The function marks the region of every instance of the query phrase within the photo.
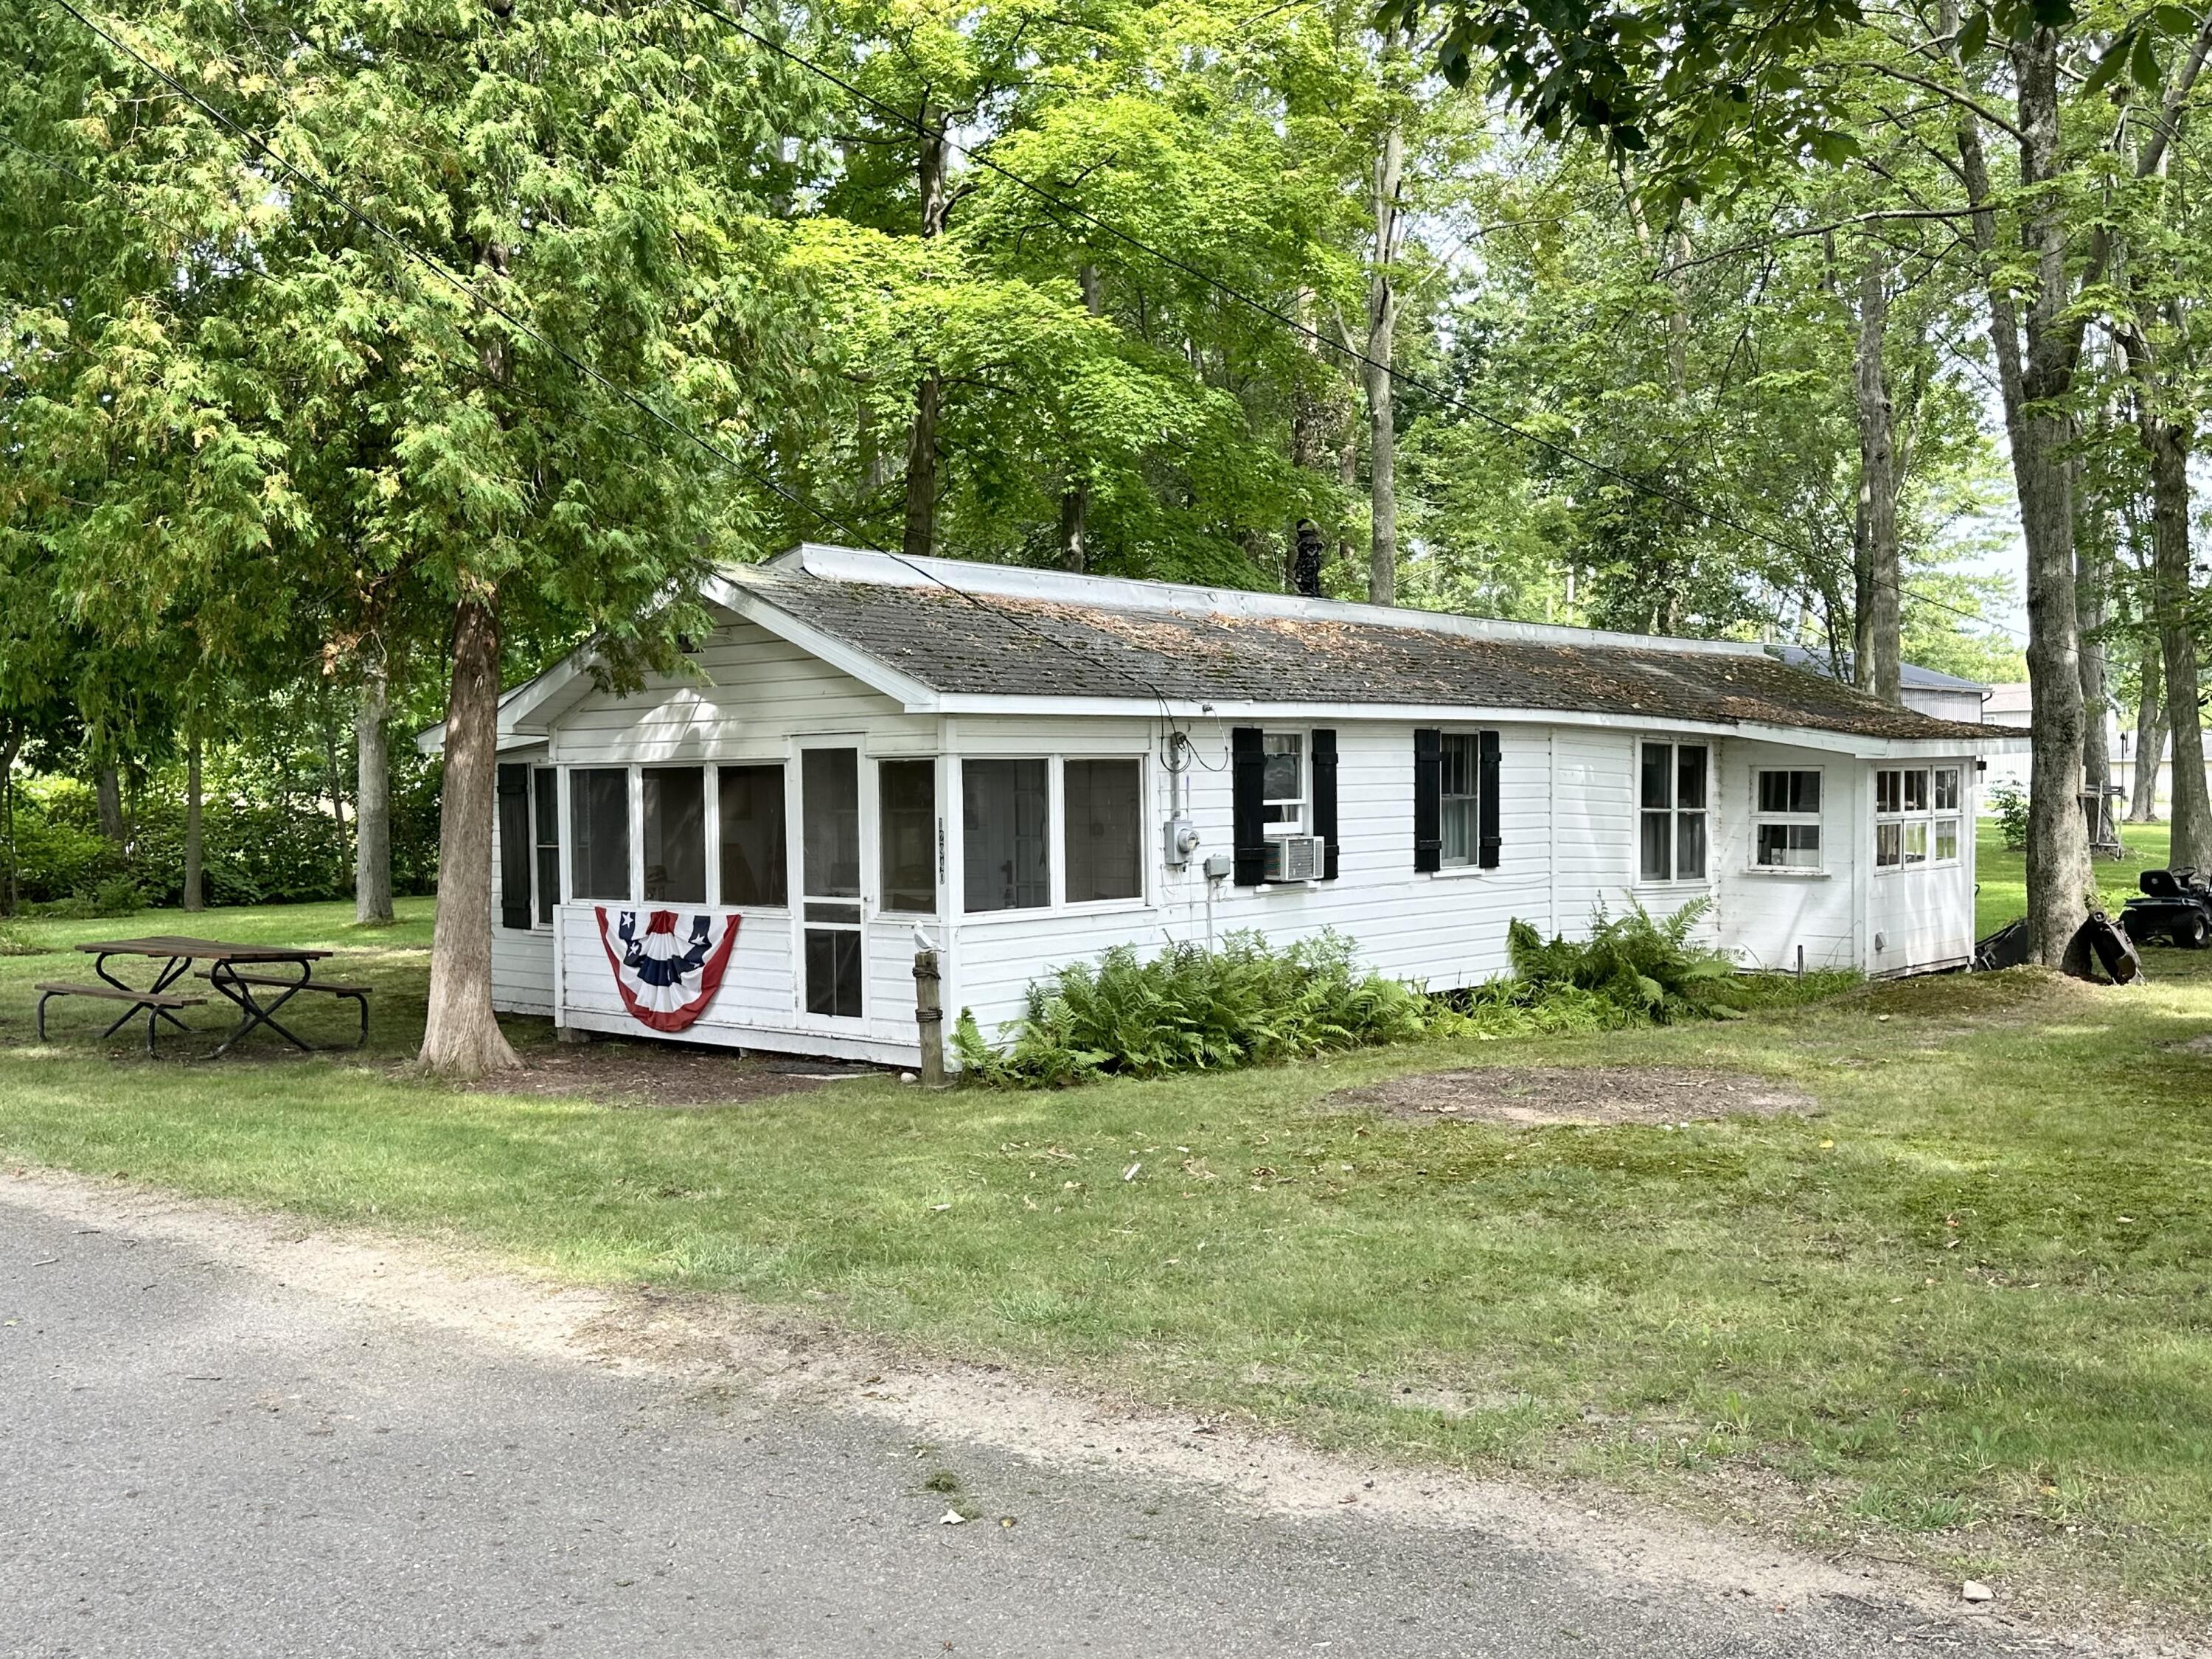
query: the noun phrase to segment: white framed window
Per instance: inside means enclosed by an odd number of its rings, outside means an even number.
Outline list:
[[[1064,902],[1071,906],[1140,899],[1144,891],[1144,841],[1143,761],[1134,757],[1069,757],[1061,760],[1061,796]]]
[[[1875,769],[1875,862],[1877,872],[1958,863],[1960,857],[1962,768],[1957,765]]]
[[[1820,769],[1759,769],[1754,772],[1753,863],[1757,869],[1819,871],[1823,868],[1821,814],[1823,775]]]
[[[1308,834],[1310,768],[1307,763],[1307,745],[1304,733],[1269,731],[1262,734],[1262,831],[1269,840]]]
[[[1480,733],[1446,732],[1440,735],[1440,784],[1439,797],[1440,864],[1444,867],[1464,867],[1476,864],[1480,845]]]
[[[1643,882],[1702,881],[1707,878],[1710,754],[1706,744],[1646,740],[1640,744],[1639,793],[1638,875]]]

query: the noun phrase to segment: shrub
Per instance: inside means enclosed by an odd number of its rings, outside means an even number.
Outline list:
[[[2027,845],[2030,802],[2028,793],[2016,783],[2008,782],[1995,787],[1988,792],[1988,801],[1998,821],[2005,846],[2008,850],[2023,851]]]
[[[1517,919],[1508,926],[1508,953],[1517,980],[1531,998],[1547,998],[1569,990],[1595,998],[1633,1019],[1665,1023],[1686,1018],[1729,1018],[1741,1012],[1734,965],[1717,950],[1692,943],[1691,933],[1712,907],[1710,899],[1698,899],[1661,921],[1632,901],[1628,913],[1614,919],[1601,907],[1593,915],[1590,938],[1580,942],[1557,938],[1547,944],[1533,926]]]
[[[1108,950],[1097,963],[1065,965],[1028,989],[1025,1010],[1003,1049],[984,1040],[970,1011],[963,1010],[953,1035],[954,1051],[968,1077],[977,1082],[1012,1086],[1054,1086],[1112,1074],[1149,1076],[1182,1070],[1246,1065],[1411,1038],[1459,1018],[1418,989],[1358,968],[1352,942],[1333,933],[1276,950],[1258,934],[1240,932],[1212,951],[1195,945],[1174,945],[1147,962],[1127,945]]]

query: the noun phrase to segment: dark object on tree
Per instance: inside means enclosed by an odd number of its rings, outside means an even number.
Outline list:
[[[1296,546],[1292,570],[1292,586],[1297,593],[1309,597],[1322,597],[1321,580],[1323,541],[1318,528],[1310,519],[1299,519],[1296,529]]]
[[[2202,949],[2212,943],[2212,890],[2194,869],[2183,867],[2143,871],[2137,880],[2142,896],[2130,899],[2122,910],[2121,925],[2130,939],[2138,944],[2162,938],[2182,948]]]
[[[2010,923],[1977,943],[1972,965],[1972,972],[1993,971],[2025,965],[2030,958],[2030,937],[2025,919]]]
[[[2143,978],[2142,964],[2135,944],[2127,933],[2100,908],[2093,908],[2082,927],[2077,945],[2086,942],[2087,952],[2114,984],[2124,985]],[[2069,949],[2066,969],[2081,977],[2093,977],[2073,966],[2077,950]]]

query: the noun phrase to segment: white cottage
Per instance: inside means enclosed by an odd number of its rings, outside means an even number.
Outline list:
[[[495,965],[496,1005],[584,1031],[650,1031],[617,983],[623,949],[669,911],[679,940],[736,931],[714,992],[681,1029],[687,1041],[897,1063],[917,1058],[913,961],[918,933],[940,950],[947,1009],[971,1008],[988,1031],[1019,1013],[1024,988],[1052,967],[1127,941],[1145,948],[1254,928],[1279,941],[1334,927],[1380,970],[1444,989],[1503,973],[1509,920],[1576,934],[1599,906],[1663,910],[1711,898],[1710,937],[1747,968],[1846,967],[1883,976],[1960,966],[1972,950],[1975,799],[1980,759],[2022,737],[1887,706],[1747,644],[1657,638],[809,545],[708,585],[717,626],[680,675],[623,698],[599,690],[580,654],[507,694],[501,703]]]

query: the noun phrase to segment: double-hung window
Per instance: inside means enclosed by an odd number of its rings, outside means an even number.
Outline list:
[[[550,925],[560,889],[560,835],[557,809],[558,776],[552,768],[503,763],[497,767],[496,790],[499,861],[500,926],[518,930]]]
[[[1704,880],[1707,876],[1709,751],[1706,744],[1645,741],[1640,744],[1639,788],[1639,878],[1645,882]]]
[[[1440,734],[1439,829],[1441,843],[1440,863],[1445,867],[1474,865],[1480,851],[1480,738],[1478,733],[1446,732]]]
[[[1954,765],[1929,768],[1878,769],[1875,773],[1875,864],[1878,872],[1958,862],[1961,830],[1961,769]]]
[[[1304,733],[1267,732],[1262,738],[1263,833],[1269,840],[1307,834],[1307,775],[1305,741]]]
[[[1761,769],[1755,772],[1753,864],[1759,869],[1818,871],[1822,868],[1821,817],[1822,773],[1817,769]]]

